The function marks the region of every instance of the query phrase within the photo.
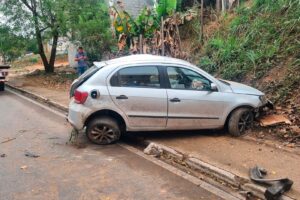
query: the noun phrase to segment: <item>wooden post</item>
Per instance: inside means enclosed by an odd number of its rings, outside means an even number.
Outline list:
[[[163,57],[165,54],[164,38],[164,24],[163,17],[161,17],[161,40],[162,44],[160,45],[162,45],[161,49],[161,53]]]
[[[201,36],[201,41],[203,44],[204,40],[204,0],[201,0],[201,14],[199,15],[201,15],[200,19],[201,27],[201,33],[199,34],[201,34],[200,38]]]
[[[216,10],[218,14],[221,10],[221,0],[216,0]]]
[[[222,0],[222,12],[225,12],[226,8],[225,7],[225,0]]]
[[[142,34],[140,34],[139,39],[139,50],[140,54],[143,54],[143,38]]]
[[[181,52],[181,41],[179,29],[177,23],[175,23],[177,35],[178,35],[179,49]]]

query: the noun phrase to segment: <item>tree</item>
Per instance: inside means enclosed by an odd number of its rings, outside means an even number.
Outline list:
[[[115,45],[112,34],[111,27],[111,23],[108,6],[105,0],[69,0],[67,8],[68,10],[68,14],[67,25],[72,41],[78,41],[84,48],[87,52],[90,61],[101,60],[103,52],[111,50],[111,46]]]
[[[8,62],[12,61],[22,55],[27,49],[27,39],[21,36],[14,34],[12,30],[8,26],[0,25],[0,56],[2,56],[4,60],[4,62]]]
[[[15,29],[23,34],[33,35],[35,37],[38,47],[38,51],[43,63],[46,73],[50,73],[54,72],[54,67],[56,55],[56,50],[58,41],[58,37],[66,31],[65,13],[64,10],[67,0],[62,0],[58,1],[54,0],[0,0],[0,9],[8,19],[7,23],[10,23]],[[50,39],[52,40],[52,47],[49,60],[45,52],[43,42]]]

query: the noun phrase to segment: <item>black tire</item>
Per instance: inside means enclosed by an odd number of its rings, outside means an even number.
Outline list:
[[[254,116],[254,115],[251,109],[247,108],[239,108],[232,113],[228,122],[228,126],[229,134],[235,137],[241,136],[245,134],[247,130],[251,129],[253,124]]]
[[[4,91],[5,89],[5,83],[4,82],[0,82],[0,91]]]
[[[86,131],[87,136],[90,141],[96,144],[105,145],[110,144],[115,142],[120,139],[121,133],[120,127],[119,125],[115,119],[107,117],[100,117],[92,120],[88,123]]]

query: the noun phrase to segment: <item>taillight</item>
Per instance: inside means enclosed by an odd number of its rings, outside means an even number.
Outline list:
[[[84,104],[88,96],[88,93],[86,92],[81,92],[77,90],[75,90],[74,97],[76,103],[80,104]]]

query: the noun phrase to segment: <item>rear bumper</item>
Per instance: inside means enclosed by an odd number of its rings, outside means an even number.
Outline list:
[[[82,105],[78,104],[77,104],[72,100],[69,106],[69,110],[67,118],[67,120],[73,127],[74,128],[79,131],[83,129],[84,129],[84,116],[83,112],[84,108]]]

